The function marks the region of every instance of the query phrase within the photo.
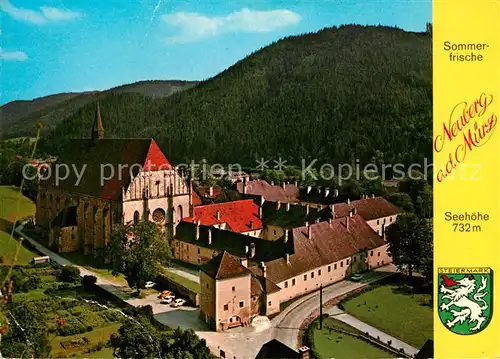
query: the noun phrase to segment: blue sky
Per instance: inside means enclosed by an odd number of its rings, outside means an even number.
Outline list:
[[[200,80],[210,78],[252,52],[285,36],[315,31],[330,26],[350,23],[397,26],[409,31],[424,31],[426,22],[432,21],[432,0],[411,1],[407,0],[344,0],[308,0],[296,1],[274,0],[206,0],[84,0],[0,0],[1,23],[0,44],[1,72],[1,90],[0,105],[14,100],[29,99],[61,92],[99,90],[141,80],[163,79]]]

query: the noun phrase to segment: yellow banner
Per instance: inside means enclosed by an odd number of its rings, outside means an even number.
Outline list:
[[[499,236],[500,194],[500,130],[497,130],[500,113],[500,1],[474,0],[435,0],[433,6],[433,33],[434,157],[434,259],[435,277],[434,308],[435,358],[487,358],[500,357],[500,295],[497,290],[500,286],[500,240]]]

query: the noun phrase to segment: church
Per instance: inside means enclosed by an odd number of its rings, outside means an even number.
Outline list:
[[[43,237],[48,239],[48,245],[58,252],[67,252],[82,251],[87,255],[102,257],[109,240],[111,231],[114,225],[149,220],[161,226],[171,238],[175,235],[175,228],[182,218],[192,216],[192,185],[185,175],[177,171],[167,159],[153,139],[106,139],[98,102],[90,138],[72,140],[71,151],[65,151],[52,166],[59,169],[60,179],[53,176],[41,181],[36,206],[36,227]]]

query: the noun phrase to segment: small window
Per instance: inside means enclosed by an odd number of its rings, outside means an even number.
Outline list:
[[[209,284],[207,282],[206,287],[207,288],[209,288]]]
[[[353,257],[353,262],[356,262],[356,256]]]
[[[346,265],[349,265],[349,259],[346,260]]]
[[[322,269],[318,270],[318,276],[321,276],[321,270]]]
[[[380,223],[380,220],[377,220],[377,225],[381,224]]]
[[[386,218],[384,218],[383,221],[384,225],[386,222]]]
[[[381,265],[380,264],[380,262],[377,262],[377,266]]]
[[[311,278],[314,278],[314,272],[311,272]]]
[[[335,271],[337,268],[337,264],[335,262],[334,267]]]
[[[255,301],[257,300],[257,297],[254,297],[252,298],[254,302]]]
[[[227,311],[228,309],[228,304],[224,305],[224,311]]]
[[[340,264],[341,267],[343,267],[343,261],[341,261]]]
[[[230,318],[230,323],[234,322],[233,321],[233,318]]]
[[[198,248],[197,253],[200,254],[200,248]]]
[[[292,286],[296,285],[295,284],[295,279],[292,279]]]
[[[307,281],[307,275],[304,275],[304,281]]]
[[[378,252],[378,257],[380,257],[380,252]]]
[[[276,229],[275,231],[274,229],[274,235],[278,234],[277,233]]]
[[[284,286],[286,288],[288,288],[288,283],[289,282],[285,281]]]
[[[370,256],[373,256],[373,251],[371,251],[370,254]]]
[[[331,272],[331,266],[328,266],[328,272]]]
[[[268,303],[268,306],[271,306],[272,302],[270,300]]]
[[[239,307],[242,308],[244,307],[244,301],[240,301],[239,303]]]
[[[391,218],[390,216],[389,221],[392,222],[393,220],[392,216]]]
[[[200,258],[197,259],[198,264],[200,264],[201,260],[200,262]]]

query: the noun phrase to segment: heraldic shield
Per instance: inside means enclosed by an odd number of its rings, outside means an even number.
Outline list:
[[[437,301],[439,318],[446,328],[455,334],[466,335],[470,335],[478,333],[487,327],[493,314],[493,272],[491,268],[484,267],[474,268],[449,268],[438,268],[437,291],[438,299]]]

